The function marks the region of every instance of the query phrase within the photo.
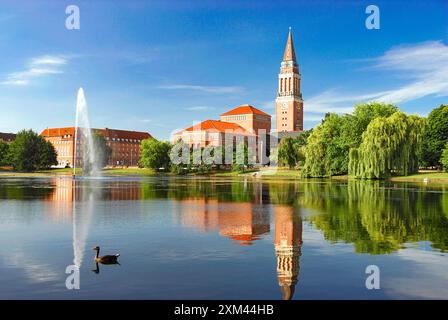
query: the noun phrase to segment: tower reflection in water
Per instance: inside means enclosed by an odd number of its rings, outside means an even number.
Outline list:
[[[170,198],[173,202],[173,223],[184,227],[193,228],[200,232],[210,232],[217,231],[220,235],[228,238],[242,246],[249,246],[271,232],[270,218],[273,211],[274,233],[274,243],[278,283],[284,300],[292,299],[298,280],[302,241],[302,219],[300,214],[294,206],[282,205],[271,205],[269,186],[255,183],[250,201],[232,201],[228,199],[223,200],[213,196],[207,198],[198,194],[191,196],[179,195],[175,193],[157,195],[153,198]],[[79,264],[82,260],[88,230],[92,213],[92,201],[99,200],[119,201],[124,200],[141,200],[147,198],[142,191],[142,183],[134,181],[109,181],[103,185],[96,183],[86,182],[82,183],[83,188],[75,187],[71,179],[55,179],[53,183],[54,189],[47,199],[56,203],[56,208],[63,203],[74,203],[78,202],[76,206],[70,206],[73,221],[75,258]],[[84,197],[81,189],[87,189],[89,197]]]
[[[278,282],[282,292],[282,298],[285,300],[290,300],[293,296],[297,282],[298,284],[298,276],[300,268],[300,260],[302,241],[302,220],[299,214],[294,212],[294,208],[285,206],[276,206],[274,210],[275,212],[275,236],[274,241],[277,264]]]

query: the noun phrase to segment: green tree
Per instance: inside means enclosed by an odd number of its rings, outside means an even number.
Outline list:
[[[280,165],[286,165],[291,169],[295,167],[301,163],[305,160],[305,147],[311,130],[300,133],[297,137],[286,137],[281,140],[278,148],[277,159],[280,163]]]
[[[442,153],[442,151],[448,141],[448,105],[441,105],[441,106],[432,110],[428,116],[428,124],[425,132],[423,136],[422,146],[419,154],[420,164],[425,167],[440,167],[441,163],[440,160]]]
[[[160,168],[164,168],[164,170],[169,170],[170,166],[170,155],[171,145],[167,142],[157,140],[153,138],[149,138],[142,141],[140,148],[140,164],[145,167],[154,169],[159,170]]]
[[[296,151],[294,140],[292,137],[286,137],[281,140],[281,141],[278,148],[278,159],[280,163],[280,165],[286,165],[291,169],[296,166],[296,165],[298,161],[298,155]]]
[[[58,163],[57,158],[57,154],[54,147],[51,142],[43,140],[42,138],[40,149],[39,158],[39,168],[49,168],[53,165],[57,165]]]
[[[234,149],[233,153],[233,157],[232,170],[235,171],[239,172],[243,172],[248,168],[252,167],[252,166],[255,161],[253,153],[248,147],[248,145],[246,141],[240,141],[236,147]]]
[[[445,146],[445,148],[443,149],[440,161],[441,165],[442,164],[444,171],[448,172],[448,142]]]
[[[309,137],[307,145],[305,149],[305,163],[302,171],[302,175],[308,177],[324,177],[339,174],[343,174],[346,170],[348,159],[348,148],[341,144],[341,128],[343,128],[343,124],[347,119],[347,117],[331,113],[332,114],[327,114],[323,122],[315,128]]]
[[[395,106],[395,105],[377,102],[372,102],[368,103],[356,104],[352,116],[347,123],[348,127],[343,129],[344,139],[347,139],[347,144],[351,147],[355,147],[359,146],[362,140],[362,134],[367,128],[371,121],[379,117],[388,117],[400,110]]]
[[[369,125],[363,135],[363,139],[361,145],[357,148],[351,149],[350,154],[349,174],[359,178],[372,179],[382,179],[394,175],[407,175],[418,171],[418,152],[425,126],[426,120],[414,115],[408,116],[401,112],[397,112],[389,117],[382,117],[374,119]]]
[[[176,143],[171,146],[169,154],[170,160],[170,169],[172,173],[179,174],[185,174],[189,172],[191,168],[191,161],[190,146],[179,139]]]
[[[340,116],[334,113],[330,113],[326,115],[322,123],[316,127],[310,135],[305,150],[305,164],[301,174],[306,177],[325,177],[334,175],[347,174],[349,167],[349,153],[351,148],[357,148],[360,144],[362,140],[362,135],[371,121],[379,117],[385,117],[389,116],[398,110],[396,106],[375,102],[356,105],[353,113]]]
[[[9,145],[8,158],[15,170],[28,172],[40,169],[48,168],[52,165],[56,165],[57,163],[56,159],[57,155],[53,145],[31,130],[22,130],[17,135],[15,140]]]
[[[8,158],[7,160],[9,146],[6,142],[0,139],[0,165],[7,165],[8,163]]]

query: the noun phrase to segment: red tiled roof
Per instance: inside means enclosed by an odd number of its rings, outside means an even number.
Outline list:
[[[142,140],[147,139],[152,137],[149,133],[145,132],[130,131],[113,129],[106,128],[104,129],[98,129],[106,136],[110,138],[131,139]]]
[[[42,131],[40,135],[42,136],[49,137],[62,136],[66,135],[70,135],[74,136],[75,132],[75,127],[67,127],[63,128],[48,128]]]
[[[8,142],[12,141],[16,138],[16,134],[10,133],[1,133],[0,131],[0,140],[2,140],[6,142]]]
[[[242,105],[220,115],[223,116],[233,115],[248,114],[256,114],[260,115],[269,116],[270,118],[270,115],[250,105]]]
[[[217,131],[223,133],[227,131],[233,131],[236,133],[238,133],[246,135],[253,135],[253,134],[237,124],[233,123],[216,120],[206,120],[196,125],[190,127],[182,131],[194,131],[198,130],[205,131]],[[176,134],[183,132],[181,131]]]
[[[91,129],[102,134],[106,137],[112,138],[129,139],[141,140],[153,137],[149,133],[145,132],[130,131],[105,128],[106,129]],[[40,135],[47,137],[61,136],[66,135],[70,135],[74,136],[75,132],[75,127],[67,127],[65,128],[49,128],[42,131]]]

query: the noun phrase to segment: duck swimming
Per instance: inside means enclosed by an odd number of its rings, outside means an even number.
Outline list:
[[[118,260],[117,260],[120,255],[121,254],[109,255],[99,256],[100,251],[100,247],[99,246],[95,246],[92,250],[96,251],[96,255],[94,259],[96,263],[107,264],[118,264]]]

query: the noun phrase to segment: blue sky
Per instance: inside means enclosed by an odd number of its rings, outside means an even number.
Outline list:
[[[47,127],[70,126],[74,124],[76,92],[81,85],[85,90],[92,126],[147,131],[158,138],[167,139],[174,130],[191,126],[194,121],[219,118],[220,114],[236,106],[247,103],[273,114],[278,74],[289,26],[293,29],[294,44],[301,72],[306,128],[314,127],[326,112],[348,113],[356,102],[374,100],[394,102],[406,112],[427,115],[432,108],[448,101],[448,2],[443,0],[425,1],[138,1],[0,1],[0,132],[14,132],[24,128],[31,128],[39,132]],[[65,7],[72,3],[80,8],[81,30],[66,30],[65,25]],[[365,26],[365,9],[370,3],[380,7],[380,30],[368,30]]]

